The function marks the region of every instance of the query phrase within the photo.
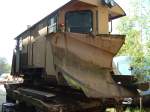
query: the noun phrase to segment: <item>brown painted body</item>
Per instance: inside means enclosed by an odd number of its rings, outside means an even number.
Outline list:
[[[19,50],[16,51],[15,56],[16,56],[13,61],[12,74],[23,74],[24,76],[29,75],[33,75],[28,71],[34,70],[34,78],[39,77],[35,71],[41,67],[44,71],[40,77],[46,81],[56,80],[58,84],[65,86],[70,86],[74,88],[79,89],[83,91],[87,97],[94,98],[117,98],[130,97],[136,95],[136,89],[131,90],[120,85],[115,82],[112,77],[113,73],[112,64],[112,58],[116,55],[123,44],[125,39],[125,35],[113,35],[109,34],[109,27],[108,22],[114,19],[125,15],[124,11],[117,5],[111,8],[108,7],[97,0],[90,1],[84,0],[73,0],[68,3],[36,24],[18,36],[16,39],[18,43],[17,45]],[[88,33],[74,33],[69,31],[66,25],[66,13],[73,11],[86,11],[88,10],[92,12],[92,31]],[[53,16],[57,17],[56,24],[53,25],[57,27],[57,31],[52,31],[51,27],[48,23]]]
[[[61,72],[65,80],[69,85],[83,90],[84,92],[88,97],[99,98],[126,97],[133,96],[134,94],[126,89],[117,85],[115,81],[112,78],[112,60],[115,55],[118,51],[124,42],[124,36],[122,35],[101,35],[95,36],[88,34],[66,33],[57,33],[55,34],[50,35],[46,38],[50,41],[51,41],[53,50],[54,58],[54,63],[58,68],[58,72]]]

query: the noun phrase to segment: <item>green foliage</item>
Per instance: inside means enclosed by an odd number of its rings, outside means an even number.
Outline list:
[[[144,72],[146,77],[149,77],[149,78],[145,79],[146,81],[150,81],[150,45],[150,40],[148,41],[147,41],[146,45],[145,56],[144,65],[149,67],[149,69],[145,70]]]
[[[126,35],[126,40],[124,45],[121,49],[118,55],[122,55],[131,56],[132,58],[132,65],[130,65],[134,68],[140,68],[144,65],[142,65],[143,58],[144,60],[144,55],[143,48],[140,42],[140,31],[134,28],[134,23],[136,19],[135,17],[123,17],[125,18],[121,19],[117,28],[118,28],[119,32]],[[136,75],[140,73],[136,72]]]
[[[138,108],[127,108],[125,112],[144,112],[149,112],[149,109],[143,109],[140,111],[140,109]]]
[[[140,32],[138,30],[134,29],[132,25],[134,24],[134,18],[132,18],[124,17],[124,18],[120,20],[118,27],[117,27],[120,33],[125,34],[126,34],[126,38],[125,45],[124,45],[119,53],[119,54],[126,55],[135,56],[139,56],[139,54],[143,55],[141,43],[140,45]],[[137,52],[138,51],[140,52]],[[138,55],[135,55],[136,54]]]
[[[7,62],[5,58],[0,57],[0,75],[3,73],[9,73],[10,71],[10,66]]]
[[[138,1],[131,1],[130,4],[131,9],[132,7],[133,14],[129,16],[122,18],[119,23],[117,28],[121,34],[125,34],[126,36],[126,40],[124,45],[121,49],[118,55],[123,55],[130,56],[132,57],[132,61],[131,65],[134,69],[132,70],[134,71],[133,74],[137,76],[140,80],[144,80],[145,75],[146,76],[150,76],[150,71],[149,69],[145,69],[145,66],[150,66],[150,41],[148,42],[147,43],[145,47],[144,44],[146,39],[147,42],[147,38],[150,38],[150,25],[149,27],[150,18],[149,14],[146,12],[149,12],[150,10],[147,6],[148,6],[146,3],[150,4],[150,2],[146,1],[148,2],[139,3],[140,0],[136,0]],[[145,9],[144,13],[143,10],[143,9]]]

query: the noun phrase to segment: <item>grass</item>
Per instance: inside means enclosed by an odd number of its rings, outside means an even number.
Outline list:
[[[138,109],[140,108],[133,108],[135,109],[131,108],[127,108],[126,111],[123,112],[149,112],[150,112],[150,109],[144,109],[141,111]],[[113,108],[110,108],[109,110],[108,108],[106,112],[115,112],[117,111]]]
[[[128,108],[126,111],[127,112],[150,112],[150,109],[142,109],[142,111],[141,111],[137,108],[133,109]]]

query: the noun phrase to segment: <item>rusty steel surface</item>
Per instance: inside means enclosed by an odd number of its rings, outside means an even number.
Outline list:
[[[116,84],[116,83],[112,78],[112,73],[111,75],[112,67],[112,60],[123,44],[124,42],[124,36],[122,35],[101,35],[95,36],[88,34],[66,33],[57,33],[53,35],[52,34],[52,38],[50,34],[47,38],[49,38],[51,42],[53,50],[54,56],[54,63],[58,68],[58,72],[61,72],[64,78],[68,83],[69,85],[79,89],[82,89],[88,97],[97,98],[109,98],[116,97],[116,98],[133,96],[135,95],[133,91],[128,91],[127,89],[120,86]]]
[[[18,100],[21,104],[21,102],[25,102],[26,104],[34,106],[38,109],[42,110],[42,112],[74,112],[92,112],[100,109],[101,104],[99,100],[95,100],[85,99],[82,101],[81,99],[79,100],[69,96],[68,97],[56,96],[49,97],[49,100],[43,100],[43,98],[39,98],[39,95],[37,98],[37,93],[33,93],[38,90],[21,89],[20,87],[20,90],[13,90],[9,89],[7,92],[9,97],[10,96],[14,99]],[[44,94],[43,93],[43,91],[38,91],[40,95],[40,97],[42,97],[40,93]],[[24,104],[24,109],[30,111],[27,107],[26,108]],[[32,96],[31,93],[29,91],[32,91]],[[45,92],[44,95],[43,97],[45,97]],[[29,92],[30,94],[27,93]],[[26,92],[23,92],[24,91]]]

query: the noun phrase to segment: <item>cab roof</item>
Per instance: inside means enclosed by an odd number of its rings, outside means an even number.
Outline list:
[[[46,19],[52,15],[56,13],[60,10],[66,6],[79,2],[82,2],[87,4],[92,5],[96,7],[104,5],[102,2],[104,0],[70,0],[69,2],[64,5],[53,12],[41,20],[35,24],[33,25],[29,28],[23,32],[15,38],[17,40],[21,38],[25,33],[29,31],[37,25],[42,21]],[[126,14],[122,8],[115,2],[115,6],[111,8],[109,7],[108,6],[109,12],[109,19],[111,22],[111,20],[119,18],[125,16]]]

